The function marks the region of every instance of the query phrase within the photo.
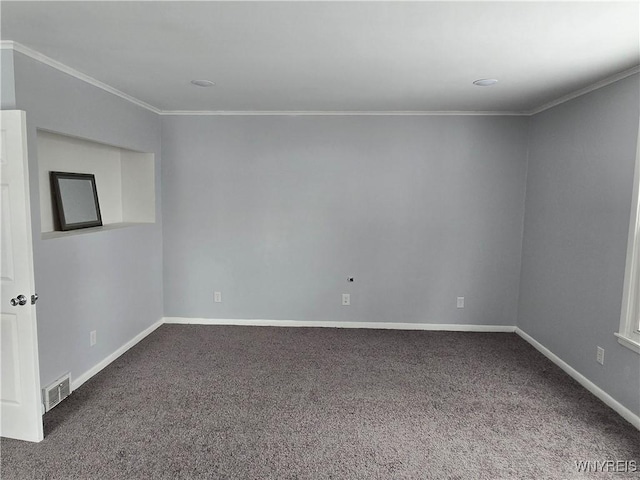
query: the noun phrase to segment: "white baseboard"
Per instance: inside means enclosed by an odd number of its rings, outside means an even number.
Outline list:
[[[516,327],[504,325],[484,325],[450,324],[410,323],[376,322],[307,321],[291,320],[249,319],[220,319],[175,317],[164,317],[164,323],[173,324],[225,325],[246,326],[304,327],[347,328],[382,329],[409,330],[451,331],[474,332],[498,332],[513,333]]]
[[[525,340],[579,383],[585,388],[601,400],[635,427],[640,430],[640,417],[612,397],[607,393],[584,376],[532,337],[519,328],[515,328],[515,333]]]
[[[150,334],[163,324],[163,319],[162,318],[140,333],[128,342],[90,369],[82,374],[72,381],[71,386],[72,391],[77,389],[84,383],[103,369],[123,354]]]

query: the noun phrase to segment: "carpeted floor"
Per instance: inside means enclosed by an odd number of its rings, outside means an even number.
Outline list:
[[[45,415],[45,440],[38,444],[1,439],[1,479],[118,479],[195,478],[218,479],[447,479],[498,479],[637,478],[638,474],[577,473],[576,461],[635,461],[640,468],[640,433],[515,334],[177,325],[164,325],[72,394],[69,398]]]

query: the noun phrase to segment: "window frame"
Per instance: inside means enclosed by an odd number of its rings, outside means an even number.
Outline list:
[[[619,330],[615,334],[620,344],[640,354],[640,204],[639,200],[640,180],[640,126],[639,124],[633,184],[632,206],[628,238],[623,297]]]

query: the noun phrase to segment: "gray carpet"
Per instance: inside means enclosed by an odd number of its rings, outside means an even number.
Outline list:
[[[578,474],[575,461],[588,460],[640,461],[640,433],[516,335],[506,334],[292,328],[164,325],[92,379],[45,416],[45,441],[37,444],[1,439],[1,479],[121,479],[148,478],[267,479],[394,479],[636,478],[633,474]]]

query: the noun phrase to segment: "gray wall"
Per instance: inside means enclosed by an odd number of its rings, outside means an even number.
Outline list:
[[[163,280],[164,276],[164,316],[453,323],[513,325],[517,314],[520,327],[630,409],[640,413],[640,359],[615,341],[620,312],[638,118],[638,76],[631,77],[527,119],[510,117],[162,117],[156,115],[17,53],[2,50],[2,107],[27,110],[36,285],[41,297],[38,307],[41,377],[43,385],[70,369],[75,378],[163,316]],[[158,224],[50,240],[40,240],[36,134],[38,128],[156,154],[157,191],[160,191],[160,151],[164,153],[162,177],[164,212],[157,197]],[[605,366],[595,363],[595,345],[606,348]],[[341,292],[352,293],[352,307],[339,306]],[[89,348],[89,330],[98,329],[98,345]],[[465,295],[468,308],[455,309],[455,296]],[[213,304],[213,290],[223,291],[223,304]],[[528,134],[529,163],[526,181],[526,215],[524,205]],[[346,282],[348,274],[356,277],[354,285]]]
[[[13,50],[0,50],[0,109],[15,109],[15,85],[14,78],[13,55]]]
[[[36,129],[43,129],[122,147],[156,153],[156,189],[160,188],[160,120],[158,116],[113,95],[20,54],[14,53],[17,108],[26,111],[27,120],[35,273],[36,287],[40,296],[37,308],[41,382],[44,386],[69,370],[75,379],[162,317],[162,236],[160,198],[158,194],[156,224],[41,241]],[[89,333],[97,329],[98,343],[93,347],[89,347]]]
[[[526,207],[518,324],[525,331],[593,382],[636,413],[640,413],[640,356],[617,342],[613,334],[619,329],[630,211],[640,103],[638,74],[536,115],[532,120],[526,198]],[[605,366],[596,363],[596,349],[598,345],[605,349]]]
[[[528,118],[518,117],[441,116],[261,117],[170,116],[162,118],[165,316],[348,321],[513,325],[516,318],[523,218]],[[351,307],[340,306],[342,292],[352,293]],[[456,309],[456,295],[466,296],[466,309]],[[223,303],[213,303],[213,291],[222,291]],[[347,276],[355,276],[355,283],[347,284]]]

